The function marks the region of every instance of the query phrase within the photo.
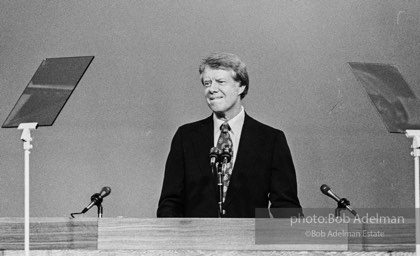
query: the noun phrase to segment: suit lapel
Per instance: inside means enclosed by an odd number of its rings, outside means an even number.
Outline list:
[[[213,130],[213,120],[211,115],[209,118],[205,119],[198,125],[194,139],[193,143],[200,169],[205,173],[209,171],[211,175],[211,169],[209,166],[209,154],[210,150],[213,146],[214,142],[213,135],[214,137]]]
[[[245,172],[253,171],[256,159],[255,150],[256,145],[258,145],[258,131],[255,130],[254,122],[255,122],[252,118],[245,114],[245,118],[242,130],[237,154],[237,158],[235,162],[234,168],[232,171],[232,175],[230,181],[229,186],[226,197],[225,206],[229,205],[235,195],[240,189],[242,185],[237,182],[236,183],[237,177],[240,173]]]

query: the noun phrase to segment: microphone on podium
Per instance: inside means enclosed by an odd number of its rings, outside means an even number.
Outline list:
[[[83,209],[81,213],[85,213],[91,208],[95,205],[100,204],[101,204],[104,197],[108,196],[111,192],[111,188],[109,187],[103,187],[101,191],[98,193],[93,194],[91,197],[91,202],[88,206]]]
[[[111,193],[111,188],[109,187],[103,187],[99,193],[96,193],[91,196],[91,202],[79,213],[72,213],[70,214],[73,219],[74,217],[74,215],[77,214],[83,214],[85,213],[95,205],[99,206],[98,207],[98,217],[101,218],[102,216],[102,203],[103,199]]]
[[[223,177],[226,173],[227,165],[231,160],[232,156],[232,150],[227,144],[221,151],[218,147],[213,147],[210,152],[210,156],[212,169],[214,168],[216,163],[218,163],[217,170],[217,172],[212,171],[214,172],[212,173],[216,174],[216,179],[218,198],[218,216],[221,217],[224,215],[223,204]]]
[[[357,214],[357,212],[350,206],[350,202],[345,198],[341,198],[336,195],[331,189],[328,185],[324,184],[320,187],[321,192],[326,195],[330,197],[335,200],[338,204],[339,207],[337,208],[345,208],[351,212],[352,214],[356,216]]]

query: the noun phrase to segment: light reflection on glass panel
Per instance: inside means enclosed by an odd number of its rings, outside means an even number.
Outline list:
[[[39,126],[51,126],[57,117],[93,59],[93,56],[83,56],[80,57],[49,58],[43,61],[37,70],[16,104],[7,118],[2,127],[5,128],[11,128],[18,127],[20,123],[37,122]]]
[[[420,129],[420,101],[413,92],[400,73],[397,67],[387,64],[365,63],[360,63],[350,62],[350,66],[357,79],[363,86],[382,119],[389,132],[398,133],[404,133],[408,129]]]

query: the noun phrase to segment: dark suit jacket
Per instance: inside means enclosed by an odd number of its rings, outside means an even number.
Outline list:
[[[284,214],[273,214],[279,217],[287,217],[291,215],[296,215],[302,211],[297,195],[297,187],[295,170],[289,148],[283,132],[256,121],[246,114],[243,126],[238,150],[224,206],[226,213],[225,217],[243,217],[254,218],[256,208],[268,208],[270,200],[272,208],[295,208],[291,212]],[[157,213],[157,217],[218,217],[217,188],[209,163],[209,153],[214,144],[213,118],[211,116],[203,120],[181,126],[177,131],[173,139],[166,164],[163,185]],[[266,216],[257,217],[269,217],[266,209]]]

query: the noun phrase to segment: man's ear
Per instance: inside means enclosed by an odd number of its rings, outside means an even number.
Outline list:
[[[246,87],[245,86],[245,85],[240,84],[239,86],[239,90],[238,95],[241,95],[244,91]]]

